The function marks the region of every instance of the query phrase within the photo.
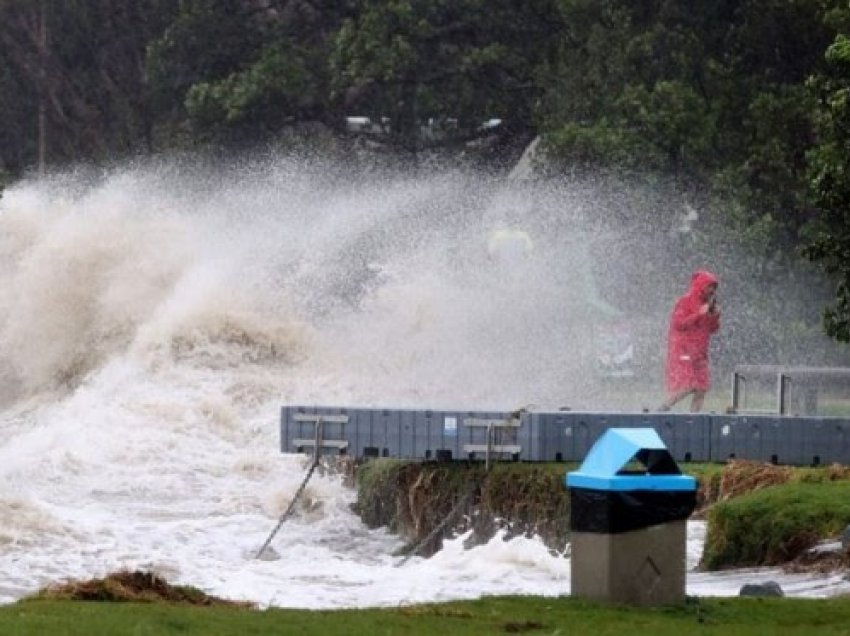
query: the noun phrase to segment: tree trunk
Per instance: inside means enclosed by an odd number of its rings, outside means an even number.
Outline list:
[[[47,57],[48,53],[47,44],[47,21],[46,0],[40,0],[39,7],[38,30],[38,61],[39,69],[38,74],[39,80],[38,97],[38,169],[40,174],[44,174],[46,169],[47,141],[47,104],[48,100],[47,89]]]

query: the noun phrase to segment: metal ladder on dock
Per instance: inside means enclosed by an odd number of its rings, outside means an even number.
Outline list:
[[[349,415],[330,415],[316,414],[296,413],[292,415],[292,420],[296,422],[314,423],[314,435],[312,439],[308,438],[296,438],[292,440],[292,444],[298,452],[302,452],[306,448],[312,446],[313,450],[314,459],[320,455],[322,448],[334,448],[341,452],[347,450],[348,446],[348,440],[328,439],[324,438],[324,423],[348,424],[349,420]]]
[[[491,455],[496,454],[505,454],[518,455],[522,449],[521,445],[515,444],[494,444],[494,432],[504,433],[509,431],[513,433],[521,426],[521,418],[517,415],[504,419],[470,418],[464,419],[464,425],[468,427],[486,427],[486,444],[464,444],[463,451],[468,454],[481,452],[485,453],[485,468],[489,470]]]

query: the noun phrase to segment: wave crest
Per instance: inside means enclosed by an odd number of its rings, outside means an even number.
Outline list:
[[[170,338],[170,352],[173,360],[216,369],[238,366],[242,364],[288,366],[304,359],[309,338],[308,331],[305,326],[293,321],[264,319],[246,312],[229,312],[206,315],[201,321],[193,321],[176,330]]]

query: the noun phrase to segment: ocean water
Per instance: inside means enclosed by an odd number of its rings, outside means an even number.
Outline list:
[[[125,167],[101,174],[68,174],[20,183],[5,192],[0,204],[0,602],[9,603],[52,583],[100,576],[124,568],[153,570],[173,583],[194,585],[209,593],[268,606],[322,608],[381,606],[505,594],[563,595],[569,592],[569,557],[551,554],[537,539],[496,537],[485,545],[466,550],[459,536],[430,559],[394,557],[402,541],[384,530],[368,530],[349,509],[355,495],[336,473],[320,471],[310,482],[296,513],[275,536],[268,560],[254,557],[305,475],[306,458],[279,452],[278,413],[283,404],[499,409],[531,404],[548,407],[590,399],[605,409],[605,393],[587,380],[584,329],[590,325],[587,251],[563,252],[564,242],[592,243],[593,233],[578,233],[573,222],[582,208],[567,192],[546,192],[529,218],[536,259],[504,267],[486,253],[488,230],[514,221],[526,201],[523,193],[504,191],[476,174],[440,173],[428,177],[353,179],[321,163],[280,159],[216,171],[178,164]],[[735,595],[743,582],[773,578],[794,595],[824,596],[849,590],[840,577],[786,576],[773,569],[689,575],[690,594]],[[701,552],[703,525],[690,524],[689,563],[694,568]]]

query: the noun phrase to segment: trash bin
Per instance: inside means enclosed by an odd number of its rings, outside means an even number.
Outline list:
[[[570,491],[571,511],[571,575],[572,595],[581,598],[642,605],[657,605],[681,602],[685,597],[686,553],[686,521],[696,506],[696,479],[683,475],[656,431],[651,428],[610,428],[600,437],[590,450],[580,468],[567,474],[566,484]]]

